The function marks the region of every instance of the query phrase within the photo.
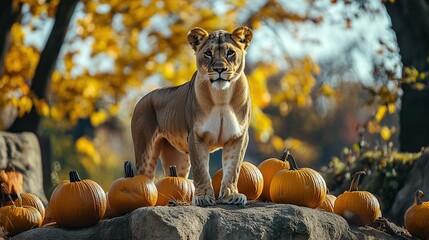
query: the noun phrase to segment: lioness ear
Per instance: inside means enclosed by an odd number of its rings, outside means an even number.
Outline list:
[[[194,28],[188,32],[188,36],[187,37],[188,41],[192,47],[194,51],[197,51],[198,46],[201,44],[204,39],[205,38],[209,35],[207,31],[201,28],[197,27]]]
[[[247,49],[248,45],[249,46],[251,39],[252,41],[253,34],[251,29],[245,26],[241,26],[233,31],[232,36],[232,37],[237,43],[242,44],[243,48],[243,49]]]

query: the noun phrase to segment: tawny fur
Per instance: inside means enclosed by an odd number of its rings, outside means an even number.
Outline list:
[[[216,31],[209,34],[201,28],[194,28],[188,34],[188,40],[195,52],[197,64],[197,70],[190,81],[180,86],[157,89],[142,98],[136,105],[132,119],[131,126],[136,162],[138,173],[153,179],[159,156],[165,173],[170,165],[175,165],[179,176],[188,177],[191,167],[196,190],[193,201],[195,205],[202,206],[215,205],[215,199],[208,168],[209,154],[216,149],[223,148],[222,157],[223,177],[219,197],[219,202],[229,204],[246,204],[246,197],[242,194],[238,193],[237,184],[240,167],[247,147],[248,139],[248,132],[251,110],[251,103],[247,79],[244,73],[245,57],[246,50],[252,38],[252,31],[246,27],[239,27],[231,33],[221,30]]]

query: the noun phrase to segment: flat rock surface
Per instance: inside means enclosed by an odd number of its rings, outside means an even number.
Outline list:
[[[126,215],[101,221],[92,227],[77,229],[64,229],[57,226],[44,227],[30,230],[16,236],[12,239],[136,239],[259,239],[385,239],[406,239],[408,238],[394,233],[402,230],[393,224],[387,231],[381,231],[369,226],[362,227],[351,226],[340,216],[320,210],[285,204],[277,204],[257,202],[250,202],[245,206],[236,206],[220,205],[205,208],[192,206],[156,207],[148,207],[140,208]]]

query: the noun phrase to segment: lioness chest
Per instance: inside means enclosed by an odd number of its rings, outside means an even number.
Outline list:
[[[209,149],[211,151],[215,150],[223,146],[229,139],[240,137],[243,133],[243,127],[241,126],[239,121],[231,106],[227,105],[222,105],[220,106],[215,106],[204,114],[195,119],[193,130]],[[184,152],[189,152],[189,148],[187,142],[187,138],[185,138],[183,134],[179,135],[174,135],[168,134],[167,139],[175,148]]]

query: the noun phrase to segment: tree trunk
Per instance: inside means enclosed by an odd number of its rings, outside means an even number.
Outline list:
[[[395,31],[399,47],[403,65],[405,67],[414,67],[421,71],[429,71],[429,65],[428,59],[429,55],[429,0],[409,0],[405,1],[395,1],[395,3],[386,3],[387,11],[391,18],[393,30]],[[417,152],[424,146],[429,146],[429,129],[428,125],[429,119],[429,89],[427,88],[421,91],[415,89],[411,86],[407,84],[402,84],[403,93],[400,114],[400,151]],[[428,77],[424,80],[427,84]]]
[[[33,78],[31,86],[31,91],[33,91],[38,98],[45,98],[47,89],[49,85],[51,76],[56,64],[57,59],[67,31],[71,17],[78,2],[78,0],[61,0],[57,8],[55,16],[55,22],[44,49],[41,54],[40,59]],[[32,110],[21,118],[17,118],[8,131],[13,132],[21,132],[25,131],[37,133],[38,126],[40,121],[40,117],[34,107]]]

